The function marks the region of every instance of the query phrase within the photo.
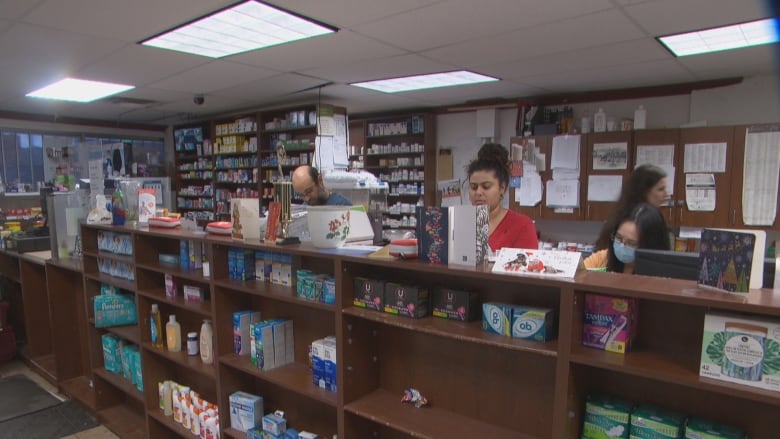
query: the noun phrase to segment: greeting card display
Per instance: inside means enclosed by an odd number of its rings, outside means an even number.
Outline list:
[[[252,239],[256,239],[260,238],[260,225],[259,200],[252,198],[234,198],[230,200],[231,204],[231,208],[232,238],[237,240]]]
[[[753,288],[761,288],[763,280],[764,249],[766,237],[765,231],[722,229],[703,229],[701,236],[698,284],[703,287],[712,288],[722,291],[736,293],[744,293]]]
[[[449,264],[475,266],[483,264],[486,260],[489,252],[488,242],[489,230],[489,214],[487,206],[472,206],[449,206],[449,235],[448,258]]]
[[[498,273],[506,273],[520,275],[529,275],[549,277],[556,277],[573,278],[581,265],[581,257],[580,252],[556,251],[529,249],[504,248],[499,251],[492,271]]]
[[[448,235],[449,217],[448,208],[444,207],[416,207],[418,255],[420,261],[439,264],[447,264],[448,260],[448,250],[449,244]]]

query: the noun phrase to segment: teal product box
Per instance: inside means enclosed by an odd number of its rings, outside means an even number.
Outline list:
[[[101,337],[105,370],[117,374],[122,374],[122,368],[121,359],[119,351],[119,338],[112,334],[107,333]]]
[[[449,288],[441,287],[437,287],[433,289],[432,300],[432,314],[437,317],[462,321],[467,321],[478,320],[480,311],[478,292],[455,290]]]
[[[142,392],[144,391],[143,380],[142,365],[140,352],[138,346],[133,346],[132,354],[133,366],[133,380],[135,384],[137,389]]]
[[[485,302],[482,306],[482,326],[483,330],[489,332],[510,337],[511,335],[511,331],[512,313],[513,305],[495,302]]]
[[[264,433],[269,433],[278,437],[282,435],[286,432],[286,420],[283,416],[281,412],[277,411],[264,416],[263,415],[262,422],[262,426]]]
[[[247,430],[247,439],[263,439],[263,434],[262,427],[257,427]]]
[[[735,427],[695,417],[689,417],[686,427],[684,438],[687,439],[746,439],[745,432]]]
[[[512,328],[511,337],[527,339],[543,342],[553,340],[556,335],[555,315],[553,309],[543,308],[535,308],[515,306],[512,310]]]
[[[429,307],[429,292],[427,288],[391,282],[385,283],[384,308],[384,312],[386,313],[413,318],[420,318],[428,315]]]
[[[93,298],[93,302],[95,327],[100,328],[106,327],[128,325],[137,323],[137,311],[135,301],[133,296],[129,294],[119,294],[117,295],[98,295]]]
[[[230,415],[230,424],[231,428],[236,429],[242,432],[245,432],[260,425],[262,417],[264,411],[263,406],[263,398],[259,396],[240,391],[232,393],[229,397]]]
[[[174,254],[170,254],[160,253],[158,256],[158,261],[162,264],[175,265],[179,265],[179,256]]]
[[[101,295],[115,295],[120,293],[120,289],[112,285],[104,283],[101,283],[100,292]]]
[[[234,353],[241,355],[249,355],[251,351],[250,338],[250,324],[261,321],[261,313],[258,311],[246,311],[238,311],[233,313],[233,326],[234,348]]]
[[[360,307],[379,311],[383,311],[384,307],[383,304],[385,287],[384,286],[384,281],[361,277],[356,277],[354,280],[354,286],[353,305]]]
[[[684,431],[685,416],[679,413],[648,405],[640,405],[635,408],[631,415],[631,420],[630,439],[663,439],[667,438],[674,439],[681,438]]]
[[[335,278],[328,276],[323,280],[322,293],[322,302],[326,304],[335,304],[336,300],[336,287]]]
[[[179,264],[181,269],[185,270],[189,270],[189,242],[186,240],[180,240]]]
[[[311,298],[313,287],[312,279],[314,275],[311,270],[303,269],[297,269],[296,272],[296,296],[303,299],[307,300],[311,300]]]
[[[627,401],[617,398],[600,395],[588,395],[585,408],[585,413],[582,432],[582,439],[629,439],[630,419],[633,404]]]

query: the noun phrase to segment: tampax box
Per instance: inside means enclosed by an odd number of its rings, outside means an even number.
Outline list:
[[[234,352],[239,355],[249,355],[251,351],[250,338],[250,324],[256,322],[260,321],[261,315],[260,311],[238,311],[233,313],[233,325],[234,347]]]
[[[429,305],[429,293],[427,288],[419,287],[391,282],[385,283],[384,306],[384,312],[401,316],[415,318],[425,317],[428,313]]]
[[[264,410],[263,405],[263,398],[259,396],[240,391],[232,393],[229,397],[230,411],[230,427],[238,430],[244,432],[261,424],[261,421]]]
[[[354,294],[353,305],[360,307],[381,311],[383,310],[384,286],[384,281],[376,280],[363,277],[356,277],[354,281]]]
[[[636,299],[592,294],[585,294],[583,329],[582,340],[583,345],[618,353],[625,353],[629,351],[636,332],[638,303]]]
[[[700,376],[776,391],[780,391],[780,324],[780,320],[761,319],[723,313],[709,313],[705,315],[700,366]]]
[[[177,287],[174,276],[170,274],[165,274],[164,280],[165,286],[166,296],[170,298],[175,298],[177,295]]]
[[[530,307],[514,306],[512,310],[512,327],[511,336],[517,338],[521,338],[544,342],[554,339],[556,335],[555,316],[553,309],[543,308],[534,308]]]
[[[202,303],[205,299],[205,290],[201,287],[189,285],[184,285],[183,288],[184,298],[186,302],[195,303]]]
[[[495,302],[487,302],[482,304],[482,326],[484,331],[490,332],[510,337],[511,335],[511,331],[512,313],[513,305]]]
[[[433,289],[432,300],[432,312],[434,316],[450,319],[465,321],[470,321],[478,319],[480,314],[479,298],[479,294],[475,292],[456,290],[443,287],[437,287]]]

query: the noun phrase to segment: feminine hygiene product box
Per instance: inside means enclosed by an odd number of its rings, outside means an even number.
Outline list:
[[[585,410],[582,434],[582,439],[628,439],[630,428],[630,415],[634,404],[624,400],[612,397],[600,395],[588,395]]]
[[[513,305],[494,302],[487,302],[482,304],[482,326],[484,331],[490,332],[509,337],[511,336],[511,331],[512,313]]]
[[[512,327],[511,336],[515,338],[521,338],[544,342],[554,339],[556,335],[555,316],[553,309],[543,308],[537,308],[514,306],[512,310]]]
[[[439,317],[463,321],[470,321],[478,319],[480,314],[479,295],[477,292],[456,290],[444,287],[437,287],[433,290],[432,301],[432,312],[434,316]]]
[[[582,341],[583,345],[618,353],[625,353],[629,351],[636,333],[637,317],[637,299],[590,294],[586,294],[585,299]]]
[[[687,421],[684,438],[687,439],[745,439],[745,432],[735,427],[695,417],[690,417]]]
[[[700,376],[776,391],[780,391],[780,320],[759,319],[724,313],[709,313],[705,315],[700,366]]]
[[[683,414],[648,405],[638,405],[631,414],[631,426],[630,439],[676,439],[681,438],[684,430],[685,418]]]
[[[383,311],[383,299],[385,290],[383,281],[361,277],[356,277],[354,281],[354,294],[353,305],[360,307],[379,311]]]
[[[428,289],[410,285],[389,282],[385,284],[384,307],[384,312],[412,318],[419,318],[427,315],[429,307],[429,294]]]
[[[239,431],[244,432],[261,424],[264,410],[263,405],[263,398],[259,396],[240,391],[232,393],[229,397],[230,411],[230,427]]]

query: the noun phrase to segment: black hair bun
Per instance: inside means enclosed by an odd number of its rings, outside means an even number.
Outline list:
[[[508,150],[503,145],[495,143],[487,143],[480,148],[477,155],[477,159],[480,160],[492,161],[497,162],[503,166],[508,166],[509,160]]]

